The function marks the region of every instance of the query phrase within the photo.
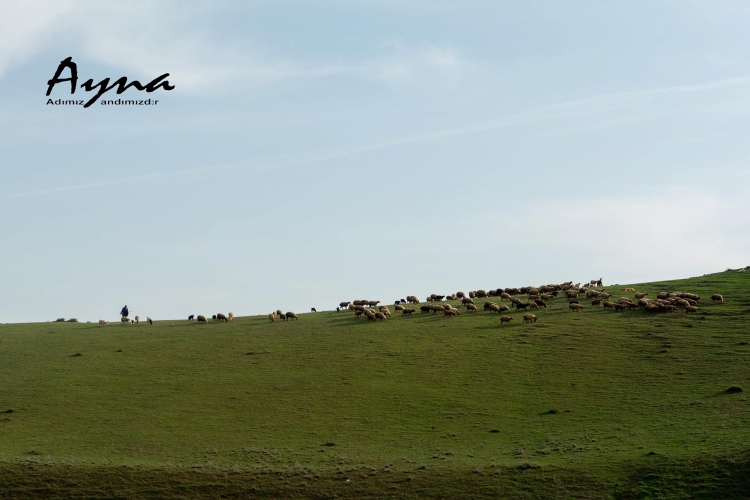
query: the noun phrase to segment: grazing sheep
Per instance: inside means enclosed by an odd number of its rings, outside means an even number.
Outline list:
[[[317,313],[317,312],[316,308],[311,308],[311,313]]]
[[[426,306],[425,304],[425,306],[421,306],[420,309],[421,313],[428,313],[432,311],[432,309],[430,306]]]
[[[716,302],[723,303],[724,300],[722,295],[718,294],[714,294],[711,296],[711,300],[715,303]]]
[[[364,311],[359,309],[355,309],[355,318],[359,318],[364,312]]]
[[[127,316],[123,316],[121,319],[121,324],[130,324],[130,320]]]
[[[109,324],[108,321],[104,320],[99,320],[98,324],[99,324],[100,328],[102,326],[107,326]]]
[[[287,320],[292,320],[290,319],[297,320],[298,320],[298,316],[295,313],[291,312],[287,312],[285,315]]]
[[[583,306],[579,303],[570,303],[569,306],[569,310],[572,310],[577,312],[581,309],[583,309]]]
[[[539,310],[539,305],[535,302],[529,302],[529,309],[534,310]]]
[[[599,299],[591,301],[591,306],[593,307],[597,307],[601,305],[602,304],[602,300]]]
[[[499,319],[501,319],[501,325],[504,324],[509,324],[513,319],[513,317],[511,316],[503,316]]]
[[[215,317],[216,321],[219,322],[227,322],[228,320],[227,316],[226,316],[222,313],[218,313]]]
[[[233,321],[233,320],[235,316],[233,312],[229,312],[227,316],[229,322]]]
[[[198,315],[197,318],[196,318],[199,323],[208,323],[207,319],[206,317],[202,315]]]
[[[700,307],[692,306],[686,306],[685,309],[686,313],[694,313],[698,312],[699,308]]]
[[[505,292],[501,292],[500,295],[501,300],[505,299],[510,300],[511,300],[511,295]]]
[[[469,311],[478,312],[478,308],[473,304],[466,304],[466,308],[468,312]]]
[[[457,310],[451,309],[447,309],[449,310],[444,310],[444,318],[450,318],[456,315],[460,314]]]
[[[350,304],[350,302],[341,302],[339,305],[339,307],[343,309],[344,308],[348,308]]]
[[[615,303],[613,303],[609,301],[606,301],[603,303],[604,309],[614,309]]]
[[[135,324],[139,324],[140,323],[140,319],[139,316],[135,316],[135,319],[134,317]]]
[[[621,312],[626,310],[629,309],[629,305],[626,303],[616,303],[618,304],[614,304],[614,308],[616,312],[617,311]]]
[[[538,319],[536,315],[529,313],[525,314],[524,313],[523,318],[525,323],[530,323],[534,322],[534,324],[537,320]]]
[[[650,294],[646,293],[640,292],[642,293],[635,293],[634,296],[637,299],[641,299],[649,295]]]
[[[510,312],[510,310],[509,306],[505,305],[503,305],[498,307],[498,312]]]
[[[270,322],[274,322],[275,320],[276,313],[274,312],[273,312],[268,315],[268,318]]]
[[[130,321],[131,325],[134,325],[135,324],[135,320],[134,319]]]
[[[635,289],[631,287],[627,287],[629,288],[624,288],[623,291],[628,291],[635,292]]]
[[[194,315],[191,314],[190,316],[189,314],[188,321],[192,321],[194,319]]]
[[[216,321],[217,320],[217,316],[216,315],[212,315],[212,320]]]
[[[377,301],[370,300],[372,301],[367,301],[369,306],[374,307],[376,307],[380,302],[379,300]]]
[[[742,269],[738,269],[737,272],[744,272],[747,270],[744,268],[740,268]]]
[[[538,305],[536,306],[544,307],[546,310],[547,306],[546,304],[543,300],[539,299],[534,299],[534,302]]]
[[[395,305],[394,308],[397,311],[403,311],[406,309],[403,306],[399,305]]]
[[[487,296],[487,292],[484,290],[478,290],[475,292],[477,297],[482,298],[486,297]]]
[[[418,304],[420,301],[417,297],[412,295],[413,296],[407,296],[407,302],[413,304]]]
[[[147,316],[147,320],[146,320],[149,325],[153,325],[153,321],[152,318],[148,317]]]
[[[515,303],[516,309],[516,311],[525,310],[531,304],[527,303],[523,303],[519,302],[520,303]]]
[[[405,316],[411,316],[411,314],[415,312],[415,309],[409,308],[402,310],[402,315]]]
[[[387,321],[386,315],[381,312],[377,312],[374,316],[375,316],[375,321]]]
[[[489,309],[490,313],[494,312],[499,313],[501,307],[496,304],[492,303],[491,305],[490,303]],[[506,307],[508,306],[503,306]]]
[[[463,292],[460,291],[455,294],[457,298],[458,298],[462,299],[466,297],[466,294]]]

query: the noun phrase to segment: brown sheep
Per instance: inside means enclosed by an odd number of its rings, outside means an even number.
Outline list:
[[[139,316],[135,316],[135,320],[134,318],[135,324],[139,324],[140,323],[140,319]]]
[[[507,292],[503,292],[500,294],[501,300],[505,299],[510,300],[511,298],[510,294],[506,293]]]
[[[513,319],[513,317],[511,316],[502,316],[501,319],[501,325],[504,324],[509,324]]]
[[[420,309],[421,313],[428,313],[432,311],[432,309],[430,306],[426,306],[425,304],[425,306],[421,306]]]
[[[529,313],[527,313],[523,315],[524,322],[526,323],[530,323],[534,322],[534,324],[537,320],[538,319],[536,315]]]
[[[537,303],[533,302],[529,302],[529,309],[534,310],[539,310],[539,306]]]
[[[312,307],[314,308],[311,308],[311,313],[317,313],[317,312],[316,308]]]
[[[363,313],[364,311],[360,309],[355,309],[355,318],[359,318]]]
[[[274,312],[273,312],[268,315],[268,318],[270,322],[274,322],[275,320],[276,313]]]
[[[339,307],[343,309],[344,308],[348,308],[350,304],[350,302],[346,301],[348,302],[341,302],[339,305]]]
[[[606,302],[603,302],[604,309],[614,309],[615,305],[616,304],[609,301],[604,301]]]
[[[696,313],[699,309],[698,307],[694,306],[686,306],[685,309],[686,313]]]
[[[509,306],[505,305],[503,305],[498,307],[498,312],[510,312],[510,310]]]
[[[635,289],[630,287],[626,288],[624,288],[623,291],[628,291],[635,292]]]
[[[400,305],[397,305],[394,307],[396,311],[404,311],[405,309],[404,307]]]
[[[493,303],[493,304],[490,305],[489,308],[490,313],[494,312],[499,313],[500,309],[500,305],[499,307],[498,305]],[[507,307],[506,305],[505,307]]]
[[[121,324],[130,324],[130,319],[127,317],[125,316],[121,318]]]
[[[581,309],[583,309],[583,307],[581,304],[577,303],[570,303],[569,306],[569,310],[572,310],[577,312]]]
[[[411,314],[415,312],[415,309],[409,308],[405,309],[403,309],[402,314],[404,316],[411,316]]]
[[[387,319],[385,315],[383,313],[379,312],[374,314],[375,320],[376,321],[387,321]]]
[[[635,293],[634,296],[637,299],[641,299],[649,295],[649,293],[645,292],[641,292],[639,293]]]
[[[287,312],[285,315],[288,320],[290,319],[297,320],[298,320],[298,316],[295,313],[291,312]]]
[[[719,302],[719,303],[723,303],[724,300],[722,295],[718,294],[713,294],[711,297],[711,299],[714,303]]]
[[[450,318],[457,314],[458,312],[459,311],[451,310],[444,310],[444,318]]]
[[[99,326],[106,326],[110,323],[108,321],[104,320],[99,320]]]
[[[478,312],[478,308],[473,304],[466,304],[466,308],[468,312],[469,311]]]
[[[484,290],[477,290],[475,293],[477,297],[482,298],[486,297],[487,296],[487,292]]]
[[[602,302],[602,300],[597,299],[592,301],[591,304],[592,307],[597,307],[601,306]]]
[[[202,315],[198,315],[197,318],[196,317],[198,323],[208,323],[207,319],[206,317]]]
[[[460,299],[466,297],[465,293],[460,291],[455,294],[455,296]]]
[[[228,320],[227,316],[226,316],[222,313],[218,313],[216,316],[217,323],[218,322],[227,322]]]
[[[617,311],[621,312],[627,310],[629,307],[630,306],[626,303],[616,303],[618,304],[614,304],[614,308],[616,312]]]

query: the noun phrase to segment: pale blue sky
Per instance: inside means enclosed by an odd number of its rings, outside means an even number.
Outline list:
[[[340,301],[367,297],[389,303],[399,297],[604,277],[606,283],[687,277],[750,264],[750,169],[750,5],[745,2],[66,2],[0,1],[0,322],[43,321],[72,316],[84,320],[113,319],[126,302],[134,314],[163,319],[232,311],[239,315],[332,308]],[[79,80],[126,76],[145,82],[167,71],[175,91],[150,94],[161,101],[152,108],[46,107],[46,82],[67,55],[78,64]],[[70,97],[63,84],[51,96]]]

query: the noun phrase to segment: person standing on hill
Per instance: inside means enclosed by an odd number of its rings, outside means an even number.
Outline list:
[[[122,309],[121,312],[121,316],[124,317],[128,317],[129,314],[128,307],[126,304]]]

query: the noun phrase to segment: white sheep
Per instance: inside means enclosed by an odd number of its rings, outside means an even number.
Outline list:
[[[108,321],[99,319],[99,326],[106,326],[110,323]]]

